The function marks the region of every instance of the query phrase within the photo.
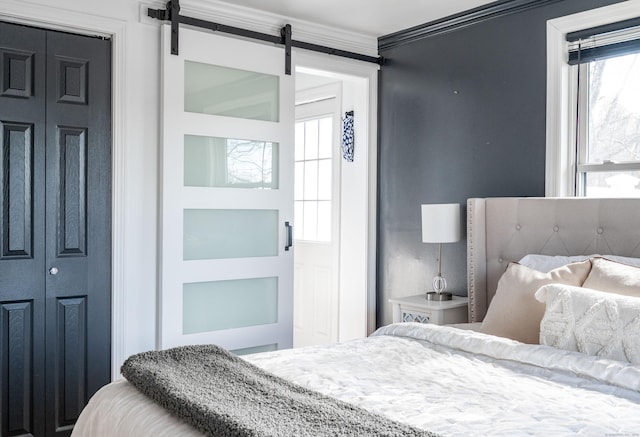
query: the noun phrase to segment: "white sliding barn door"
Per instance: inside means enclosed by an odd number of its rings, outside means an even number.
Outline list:
[[[292,347],[293,254],[284,248],[288,244],[293,215],[294,78],[284,74],[284,50],[279,47],[182,28],[180,34],[179,56],[170,55],[170,26],[163,27],[162,68],[163,72],[162,135],[162,172],[160,306],[160,348],[187,344],[214,343],[238,353]]]

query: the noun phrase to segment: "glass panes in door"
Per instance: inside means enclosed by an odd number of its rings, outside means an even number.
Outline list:
[[[279,76],[217,65],[190,61],[184,61],[184,111],[191,112],[267,121],[279,121]]]
[[[278,143],[268,141],[222,138],[191,135],[184,135],[184,185],[198,187],[219,187],[265,189],[278,189],[278,172],[279,150]]]
[[[295,239],[302,240],[327,242],[331,241],[331,230],[332,218],[331,214],[332,188],[332,137],[333,121],[331,116],[296,122],[295,130],[295,221],[297,225],[295,229]]]
[[[259,325],[272,324],[277,322],[277,277],[259,278],[189,283],[185,283],[183,287],[183,333],[188,334]]]

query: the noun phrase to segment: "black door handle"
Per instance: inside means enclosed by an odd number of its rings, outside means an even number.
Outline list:
[[[293,226],[292,226],[289,221],[285,222],[285,226],[287,234],[286,241],[284,249],[287,251],[292,247],[293,243]]]

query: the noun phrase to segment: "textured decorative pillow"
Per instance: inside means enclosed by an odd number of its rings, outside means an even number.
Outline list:
[[[638,364],[640,364],[640,298],[558,284],[551,284],[540,288],[536,294],[536,299],[546,303],[546,310],[541,323],[540,336],[540,343],[561,349],[581,352],[590,355]]]
[[[557,283],[581,286],[590,271],[591,265],[590,260],[569,264],[545,273],[534,270],[516,263],[511,263],[498,282],[496,293],[490,304],[486,315],[480,328],[480,332],[513,339],[526,343],[535,344],[539,342],[540,323],[544,315],[545,305],[535,299],[535,293],[540,287],[552,283]]]
[[[592,268],[583,285],[586,288],[624,295],[640,297],[640,268],[612,261],[602,258],[594,258],[592,261]]]
[[[596,254],[588,255],[574,255],[570,256],[554,255],[527,254],[517,262],[520,264],[542,272],[548,272],[554,269],[570,263],[582,261],[588,259],[597,257],[619,262],[640,267],[640,258],[636,258],[611,255],[600,255]]]

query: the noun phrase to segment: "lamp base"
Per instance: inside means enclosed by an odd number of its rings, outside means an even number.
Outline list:
[[[452,300],[452,293],[448,292],[427,292],[426,295],[426,299],[432,301],[445,301]]]

